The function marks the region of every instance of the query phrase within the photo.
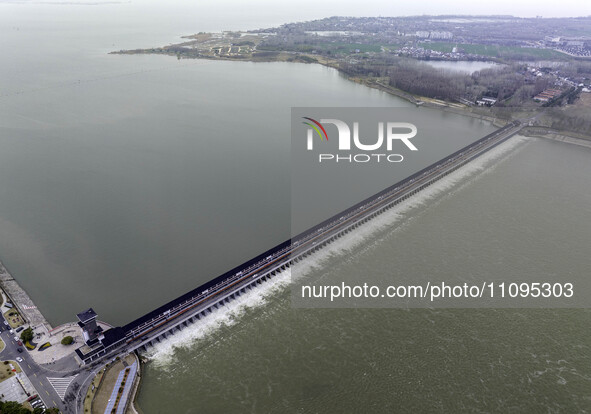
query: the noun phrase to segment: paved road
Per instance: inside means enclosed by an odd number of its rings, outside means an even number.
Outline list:
[[[86,378],[90,374],[85,370],[79,373],[71,370],[67,371],[61,371],[60,368],[64,368],[68,365],[59,362],[54,365],[38,365],[29,354],[25,346],[19,346],[14,339],[17,333],[10,334],[9,327],[4,324],[4,318],[0,314],[0,337],[6,345],[0,354],[0,360],[15,360],[18,356],[24,360],[19,364],[24,374],[26,374],[40,397],[47,407],[57,407],[63,413],[72,413],[76,410],[73,409],[74,392]],[[74,375],[76,375],[71,381],[67,393],[63,388],[64,382]],[[68,403],[64,403],[58,394],[58,390],[64,396]],[[18,352],[19,347],[23,352]],[[47,379],[51,377],[51,382]],[[36,350],[32,352],[40,352]]]
[[[0,358],[14,360],[19,356],[24,359],[20,365],[24,373],[28,376],[39,395],[48,407],[57,407],[64,413],[82,412],[82,405],[85,392],[91,380],[99,369],[107,362],[106,358],[101,359],[95,364],[81,368],[75,368],[66,361],[57,361],[51,364],[38,365],[33,360],[24,346],[22,354],[17,351],[19,347],[13,338],[16,334],[10,334],[3,323],[4,320],[0,314],[0,326],[2,330],[0,336],[6,345],[5,350],[0,354]],[[126,355],[131,349],[124,348],[117,350],[115,354],[109,354],[109,360],[114,359],[117,355],[122,356]],[[158,328],[144,339],[147,343],[151,336],[158,336],[163,331],[171,328],[168,326]],[[331,229],[323,236],[327,238],[340,229]],[[373,207],[364,213],[362,218],[376,210]],[[141,344],[131,347],[134,349]],[[246,282],[251,283],[250,278]],[[387,202],[383,200],[378,203]],[[312,248],[317,243],[313,243]]]

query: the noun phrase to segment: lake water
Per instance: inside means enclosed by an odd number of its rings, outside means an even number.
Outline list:
[[[7,65],[0,68],[3,84],[0,101],[0,257],[53,325],[69,321],[80,311],[92,305],[101,319],[113,324],[124,324],[290,237],[290,112],[292,106],[370,106],[409,107],[405,101],[348,81],[336,71],[319,65],[178,60],[165,56],[127,56],[106,54],[113,49],[163,44],[183,33],[155,23],[160,7],[123,4],[96,6],[2,4],[2,37]],[[421,107],[419,116],[433,127],[444,121],[450,128],[429,146],[429,158],[405,164],[407,168],[386,176],[374,186],[354,190],[342,208],[387,186],[409,173],[494,130],[489,124]],[[187,33],[214,28],[209,21],[189,23],[182,19],[178,26]]]
[[[242,298],[207,320],[176,334],[174,338],[150,349],[139,405],[149,413],[184,412],[280,413],[347,412],[583,412],[591,410],[590,389],[591,313],[588,309],[300,309],[292,307],[289,274],[283,274],[249,298]],[[397,273],[464,275],[478,272],[489,278],[511,273],[518,279],[523,271],[537,270],[540,280],[559,272],[565,280],[586,270],[590,264],[585,246],[591,240],[591,225],[585,218],[591,207],[589,176],[591,150],[557,143],[514,137],[503,149],[448,178],[406,205],[397,208],[314,257],[306,277],[315,282],[338,272],[359,279],[364,275],[398,269]],[[581,186],[575,191],[566,182]]]
[[[53,325],[72,320],[76,312],[93,305],[100,318],[115,325],[126,322],[289,237],[290,223],[289,119],[291,106],[409,106],[404,101],[348,81],[333,70],[314,65],[187,61],[161,56],[114,56],[107,51],[175,43],[180,35],[212,30],[257,28],[316,17],[294,7],[284,11],[274,6],[258,13],[241,4],[226,8],[178,1],[161,5],[151,2],[92,5],[0,3],[0,39],[4,63],[0,70],[0,257]],[[145,413],[192,412],[270,412],[517,411],[589,411],[590,313],[586,310],[295,310],[290,304],[286,278],[277,280],[272,291],[264,289],[234,305],[238,313],[223,312],[152,351],[139,399]],[[532,139],[516,146],[514,157],[499,156],[497,167],[460,179],[457,191],[424,200],[405,214],[404,226],[387,224],[365,235],[361,245],[351,241],[351,268],[368,271],[393,259],[399,240],[412,240],[421,247],[438,240],[465,248],[462,239],[482,243],[476,224],[482,218],[484,228],[497,228],[498,255],[555,254],[564,273],[588,270],[588,258],[579,250],[589,242],[589,150]],[[443,155],[493,130],[487,123],[422,108],[418,114],[434,125],[443,120],[453,125],[433,147],[433,156]],[[533,242],[516,245],[501,237],[505,227],[518,225],[498,203],[511,200],[517,212],[532,209],[529,191],[536,192],[537,215],[523,217],[540,225],[528,228]],[[464,270],[490,258],[485,250],[475,249]],[[445,265],[444,250],[434,250],[425,266]],[[560,240],[560,250],[548,250],[553,240]]]

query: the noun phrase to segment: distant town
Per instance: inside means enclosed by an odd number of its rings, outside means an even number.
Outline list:
[[[520,18],[509,16],[422,16],[418,17],[334,17],[242,32],[199,33],[185,36],[179,44],[143,49],[113,51],[112,54],[163,54],[182,59],[193,59],[320,64],[336,69],[351,80],[402,98],[418,106],[428,106],[489,120],[501,128],[413,176],[380,193],[360,207],[356,206],[309,230],[293,243],[285,242],[121,327],[113,327],[99,320],[92,307],[77,314],[77,321],[52,328],[26,293],[0,263],[0,348],[4,370],[0,377],[0,412],[100,412],[112,413],[135,412],[134,402],[140,379],[140,359],[135,351],[144,350],[205,317],[216,309],[288,268],[298,259],[306,257],[379,214],[518,133],[582,141],[584,146],[591,146],[591,18]],[[432,62],[487,62],[489,66],[470,72],[439,67]]]
[[[591,127],[589,109],[591,103],[591,17],[571,18],[521,18],[510,16],[419,16],[415,17],[334,17],[242,32],[200,33],[183,37],[185,42],[151,49],[124,50],[111,52],[117,54],[165,54],[175,56],[179,59],[196,58],[227,60],[274,61],[317,63],[336,68],[353,80],[404,98],[416,104],[444,107],[471,113],[482,113],[483,109],[518,108],[530,111],[550,107],[562,109],[549,111],[535,125],[587,135]],[[465,73],[434,67],[431,62],[490,62],[493,66],[471,73]],[[508,120],[512,117],[508,111],[496,111]]]

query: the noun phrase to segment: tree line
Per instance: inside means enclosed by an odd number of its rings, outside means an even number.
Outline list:
[[[500,106],[505,105],[515,106],[523,104],[548,87],[548,80],[543,77],[533,78],[526,70],[524,65],[518,64],[506,65],[485,69],[469,74],[436,68],[424,62],[412,59],[391,57],[377,61],[372,59],[341,63],[339,69],[351,76],[388,77],[390,86],[410,93],[431,98],[453,101],[457,101],[461,98],[474,101],[485,96],[497,99]]]

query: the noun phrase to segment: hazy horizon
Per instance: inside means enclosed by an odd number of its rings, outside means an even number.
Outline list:
[[[343,1],[331,0],[320,2],[311,0],[280,2],[269,0],[257,0],[245,2],[234,0],[219,2],[209,0],[199,1],[202,6],[214,6],[221,10],[250,14],[255,13],[275,13],[280,11],[284,14],[292,14],[295,20],[313,20],[333,16],[341,16],[364,17],[381,16],[396,17],[426,15],[430,16],[447,15],[481,16],[502,15],[508,15],[527,18],[540,16],[546,18],[583,17],[591,16],[591,4],[575,0],[567,0],[557,3],[543,3],[531,0],[517,2],[509,0],[499,0],[492,2],[483,3],[466,0],[452,0],[440,1],[428,0],[412,3],[377,0],[360,3],[352,0]],[[162,5],[165,9],[178,8],[182,9],[187,6],[187,2],[183,0],[172,1],[152,0],[146,0],[139,2],[130,1],[70,0],[0,0],[0,4],[45,5],[70,6],[75,5],[94,6],[120,4],[125,4]]]

